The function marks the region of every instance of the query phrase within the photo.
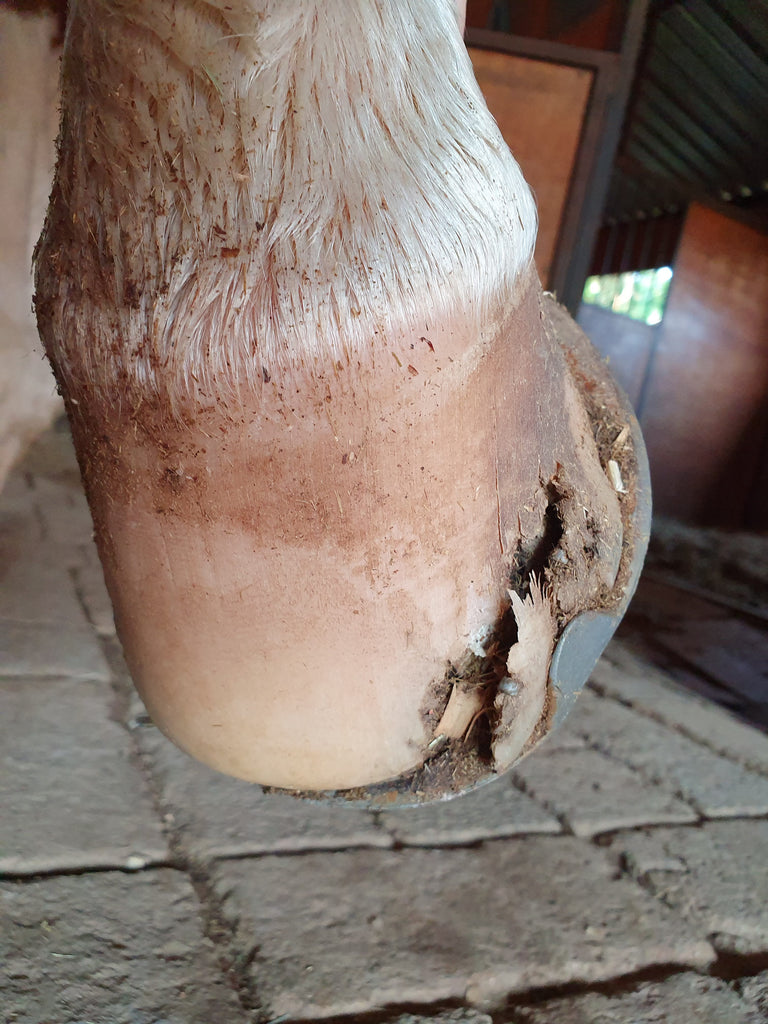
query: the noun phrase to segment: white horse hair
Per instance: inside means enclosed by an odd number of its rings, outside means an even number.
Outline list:
[[[297,368],[329,368],[352,361],[368,364],[388,338],[425,327],[437,318],[457,315],[481,336],[488,316],[512,296],[515,284],[531,261],[536,232],[535,202],[478,89],[450,0],[119,0],[74,0],[68,29],[63,70],[63,113],[57,181],[37,256],[38,306],[43,335],[64,389],[109,395],[120,382],[180,401],[193,394],[218,394]]]

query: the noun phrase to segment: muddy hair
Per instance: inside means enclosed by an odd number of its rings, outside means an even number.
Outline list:
[[[534,200],[478,89],[450,0],[166,0],[76,0],[71,6],[63,63],[63,99],[58,164],[48,217],[36,254],[36,299],[41,333],[62,387],[71,394],[112,395],[125,389],[166,397],[172,405],[198,393],[223,393],[304,367],[365,364],[388,339],[420,332],[438,317],[457,317],[477,334],[531,263],[537,223]]]

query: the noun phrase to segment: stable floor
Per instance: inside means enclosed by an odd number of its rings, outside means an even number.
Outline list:
[[[60,427],[38,443],[0,497],[0,979],[2,1020],[19,1024],[232,1024],[326,1020],[458,1024],[641,1024],[669,1020],[679,1024],[759,1024],[768,1018],[768,736],[714,704],[689,693],[619,642],[612,644],[566,726],[508,775],[467,797],[417,810],[371,810],[301,802],[223,777],[180,754],[149,722],[122,663],[68,436]]]

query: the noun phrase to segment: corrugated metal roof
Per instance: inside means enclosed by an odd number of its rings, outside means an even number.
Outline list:
[[[618,221],[675,211],[693,199],[725,201],[762,212],[768,200],[768,0],[657,0],[651,11],[645,50],[641,61],[605,211],[605,221]]]

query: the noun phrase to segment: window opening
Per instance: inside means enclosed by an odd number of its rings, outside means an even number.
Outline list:
[[[634,272],[594,276],[587,278],[583,294],[583,301],[652,325],[658,324],[662,321],[673,274],[673,269],[667,265],[658,268]]]

